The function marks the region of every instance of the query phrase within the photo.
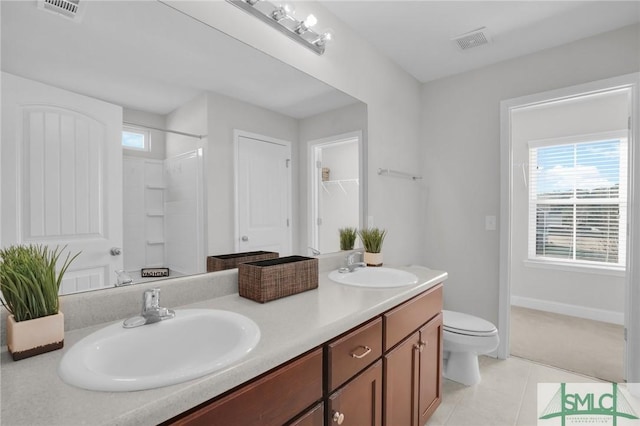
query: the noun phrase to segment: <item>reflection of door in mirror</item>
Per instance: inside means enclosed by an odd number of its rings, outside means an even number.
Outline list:
[[[360,220],[359,193],[359,147],[361,135],[360,132],[336,136],[310,142],[311,167],[309,169],[312,175],[310,180],[311,208],[311,239],[312,247],[323,253],[335,252],[340,250],[339,229],[347,227],[358,228]]]
[[[122,127],[122,108],[94,99],[30,80],[3,73],[2,108],[2,247],[17,244],[46,244],[52,247],[65,245],[70,253],[82,252],[65,275],[61,288],[62,294],[111,287],[115,278],[115,270],[122,269],[122,248],[121,183],[122,152],[120,142]]]
[[[291,143],[257,135],[236,131],[236,204],[237,208],[236,221],[236,251],[245,252],[262,250],[277,252],[282,256],[290,255],[292,242],[291,203]]]

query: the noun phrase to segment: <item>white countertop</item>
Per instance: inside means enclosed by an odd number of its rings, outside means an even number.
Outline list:
[[[411,298],[447,278],[446,272],[419,267],[402,267],[418,275],[419,284],[399,288],[377,289],[348,286],[334,283],[327,278],[328,273],[320,273],[318,289],[261,304],[239,297],[238,293],[183,306],[167,306],[171,308],[208,308],[234,311],[249,317],[260,326],[261,339],[256,348],[236,364],[198,379],[168,387],[136,392],[99,392],[83,390],[66,384],[57,376],[57,367],[65,350],[84,337],[109,323],[65,332],[65,349],[14,362],[4,347],[1,355],[1,406],[0,425],[58,425],[62,426],[83,425],[146,425],[160,423],[257,376],[307,351]],[[149,356],[154,356],[152,352],[163,348],[149,348]]]

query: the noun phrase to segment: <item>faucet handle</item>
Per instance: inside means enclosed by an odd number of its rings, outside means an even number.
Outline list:
[[[347,255],[346,259],[347,265],[348,266],[353,264],[355,260],[354,261],[355,255],[357,253],[352,253],[348,255]]]
[[[362,256],[362,252],[354,252],[350,254],[346,257],[347,263],[348,266],[354,264],[355,262],[355,256],[358,255]]]
[[[143,305],[142,312],[145,313],[146,311],[159,308],[160,288],[154,288],[150,289],[144,291],[143,296]]]

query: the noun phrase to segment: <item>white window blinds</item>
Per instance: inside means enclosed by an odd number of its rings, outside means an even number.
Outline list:
[[[530,173],[529,196],[529,260],[621,267],[625,265],[627,197],[627,132],[617,132],[605,135],[549,141],[533,142],[529,144],[529,169]]]

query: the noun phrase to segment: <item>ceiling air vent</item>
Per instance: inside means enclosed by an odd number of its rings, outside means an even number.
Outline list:
[[[80,0],[38,0],[38,4],[39,8],[46,10],[76,21],[80,21],[84,8],[84,4],[80,4]],[[83,0],[83,2],[87,0]]]
[[[461,50],[465,50],[487,44],[491,42],[491,38],[486,29],[486,27],[482,27],[475,30],[460,35],[453,38],[452,39],[457,45]]]

